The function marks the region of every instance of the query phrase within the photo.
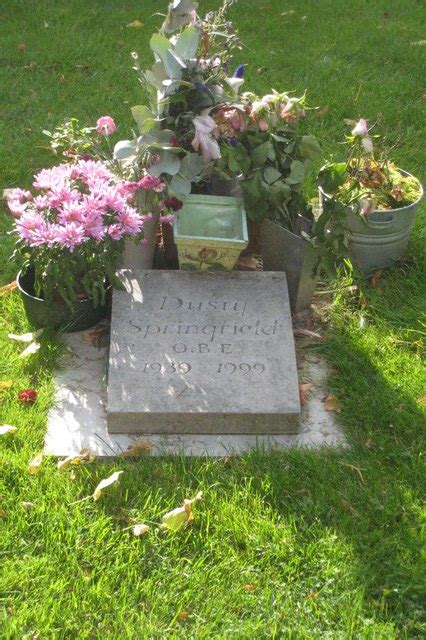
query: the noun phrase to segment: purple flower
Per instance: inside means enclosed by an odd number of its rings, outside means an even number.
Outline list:
[[[243,64],[239,64],[241,65],[238,65],[235,72],[234,73],[233,77],[236,78],[243,78],[245,70],[245,65]]]

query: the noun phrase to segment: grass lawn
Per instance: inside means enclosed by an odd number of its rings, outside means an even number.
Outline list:
[[[332,286],[336,292],[327,311],[326,340],[321,346],[334,371],[329,384],[342,406],[340,418],[351,447],[345,451],[253,453],[226,463],[222,460],[157,459],[96,463],[76,469],[75,478],[57,471],[54,460],[45,460],[36,476],[28,472],[28,462],[42,449],[46,418],[53,391],[52,370],[61,343],[53,336],[44,336],[41,350],[29,360],[18,359],[19,347],[6,334],[29,330],[16,292],[1,296],[0,422],[18,426],[17,432],[0,440],[1,637],[11,639],[279,638],[384,639],[425,637],[424,505],[425,486],[424,459],[424,371],[420,354],[424,336],[425,264],[425,206],[417,217],[407,261],[383,276],[376,286],[360,281],[358,292],[348,292],[343,276]],[[426,97],[421,85],[425,75],[425,53],[424,38],[422,1],[313,0],[242,0],[231,9],[247,47],[240,61],[249,63],[247,82],[258,93],[276,89],[308,90],[309,103],[322,108],[312,119],[312,131],[326,140],[324,155],[339,149],[347,118],[382,116],[389,141],[398,143],[394,153],[397,163],[425,181],[424,129]],[[0,156],[1,188],[30,185],[32,173],[53,160],[42,133],[73,114],[89,125],[101,115],[111,114],[120,125],[120,137],[126,137],[132,124],[129,107],[143,100],[128,55],[135,49],[149,62],[148,41],[166,2],[131,0],[3,0],[0,9],[2,111]],[[154,523],[200,489],[205,493],[192,526],[173,535],[160,532]],[[14,279],[16,268],[8,259],[12,249],[6,214],[1,216],[0,285]],[[116,470],[124,470],[119,484],[110,488],[98,502],[80,499],[91,495],[98,482]],[[21,405],[16,398],[18,390],[34,386],[40,395],[34,405]],[[152,525],[150,534],[134,539],[130,529],[135,520]],[[219,4],[202,0],[201,13]],[[143,28],[126,27],[138,18]]]

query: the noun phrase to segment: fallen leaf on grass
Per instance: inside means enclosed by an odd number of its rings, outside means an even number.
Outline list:
[[[148,525],[144,524],[135,524],[133,528],[132,532],[135,537],[138,537],[145,534],[149,532],[150,528]]]
[[[306,597],[306,599],[312,600],[316,600],[318,598],[319,594],[318,592],[310,592]]]
[[[251,583],[248,583],[243,586],[243,589],[249,592],[252,592],[256,590],[256,586],[255,585]]]
[[[17,427],[15,426],[5,424],[0,426],[0,436],[2,435],[11,434],[15,433],[17,431]]]
[[[410,43],[410,45],[415,46],[426,46],[426,40],[421,40],[419,41],[415,41]]]
[[[22,500],[21,505],[24,509],[29,510],[35,506],[34,503],[27,501],[23,501]]]
[[[326,106],[320,109],[314,113],[314,117],[320,118],[325,116],[328,112],[330,108],[329,106]]]
[[[83,464],[88,463],[93,461],[95,457],[93,456],[88,448],[84,448],[76,455],[72,455],[62,460],[58,461],[57,466],[58,470],[62,471],[66,470],[69,466],[78,466]]]
[[[379,270],[374,272],[371,278],[371,285],[375,288],[377,287],[381,279],[383,272],[383,270],[381,269]]]
[[[324,340],[323,336],[315,332],[311,331],[307,329],[299,328],[293,329],[293,333],[295,337],[301,337],[301,336],[313,338],[313,339]]]
[[[137,439],[123,452],[120,455],[123,457],[137,457],[148,452],[152,449],[152,445],[148,442],[141,439]]]
[[[4,518],[6,517],[6,513],[2,506],[0,504],[0,518]]]
[[[192,521],[194,517],[192,511],[192,505],[197,501],[202,499],[202,491],[199,491],[193,499],[190,500],[186,499],[183,506],[175,509],[165,514],[162,519],[162,524],[159,528],[175,531],[179,530],[181,527],[186,525]]]
[[[180,621],[184,621],[188,618],[189,614],[187,611],[180,611],[178,614],[178,618]]]
[[[426,406],[426,396],[425,396],[417,399],[416,403],[420,406]]]
[[[16,281],[14,281],[10,283],[1,287],[0,288],[0,294],[6,294],[11,292],[17,288],[17,284]]]
[[[327,411],[333,411],[339,413],[341,412],[341,408],[340,404],[338,400],[335,395],[329,394],[323,399],[324,405]]]
[[[235,453],[230,453],[225,457],[223,461],[224,465],[227,465],[233,460],[237,457]]]
[[[312,387],[312,383],[300,383],[299,386],[299,390],[300,402],[302,406],[307,404],[308,400],[309,402],[310,391]]]
[[[134,21],[128,24],[127,23],[127,27],[132,28],[141,28],[143,27],[143,23],[142,22],[138,20],[134,20]]]
[[[366,448],[371,449],[373,448],[373,442],[371,438],[368,438],[364,443]]]
[[[44,329],[39,329],[38,331],[21,334],[17,334],[9,333],[7,338],[17,341],[23,342],[27,342],[29,343],[33,341],[37,338],[43,333]]]
[[[32,459],[29,463],[28,466],[28,470],[31,475],[35,475],[38,473],[43,460],[43,453],[40,453]]]
[[[344,509],[357,517],[359,517],[359,514],[351,504],[347,501],[343,499],[341,500],[341,504]]]
[[[19,356],[19,358],[23,358],[33,354],[37,352],[40,348],[40,344],[35,342],[32,342],[28,347],[24,349],[24,350]]]
[[[0,381],[0,391],[7,390],[11,388],[13,384],[13,381],[9,380],[2,380],[4,381]]]
[[[98,485],[95,490],[93,494],[93,500],[96,501],[100,498],[104,489],[118,481],[119,478],[123,471],[117,471],[107,478],[102,480]]]

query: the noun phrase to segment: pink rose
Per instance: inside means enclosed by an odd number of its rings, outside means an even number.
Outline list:
[[[98,119],[96,125],[96,130],[99,135],[107,136],[113,134],[116,130],[116,125],[113,119],[109,116],[103,116]]]

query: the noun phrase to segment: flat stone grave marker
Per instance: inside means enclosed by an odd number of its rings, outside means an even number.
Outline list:
[[[115,290],[113,294],[107,401],[107,424],[109,433],[168,434],[260,434],[297,433],[299,429],[300,404],[294,342],[285,273],[274,272],[211,272],[207,273],[153,270],[137,272],[123,269],[119,274],[126,290]]]

